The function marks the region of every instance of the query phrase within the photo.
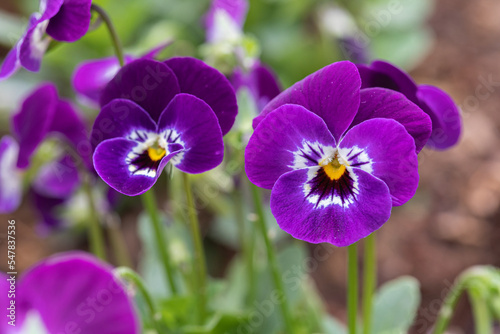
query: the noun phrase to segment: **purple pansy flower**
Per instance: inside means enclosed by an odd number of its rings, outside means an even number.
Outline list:
[[[140,333],[140,324],[134,306],[123,285],[113,274],[111,267],[92,256],[82,252],[72,252],[53,256],[39,263],[23,274],[16,284],[16,326],[1,326],[2,333],[10,334],[26,332],[30,328],[35,328],[37,333],[63,333],[128,334]],[[8,287],[4,284],[10,282],[2,274],[2,305],[9,303],[7,296]],[[2,325],[8,322],[3,320]]]
[[[97,59],[85,61],[78,65],[74,72],[72,80],[73,87],[79,99],[84,103],[93,107],[99,105],[100,98],[101,94],[105,87],[121,68],[118,59],[115,57],[109,57],[107,58]],[[154,58],[154,57],[171,43],[165,43],[156,47],[140,57],[139,58]],[[124,63],[127,64],[138,58],[130,55],[124,55]]]
[[[246,171],[250,180],[258,186],[271,190],[271,210],[281,228],[296,238],[314,243],[328,242],[338,246],[350,245],[373,232],[388,220],[393,206],[402,205],[414,195],[418,184],[417,154],[423,145],[416,146],[416,141],[425,143],[431,132],[431,121],[425,113],[401,94],[387,89],[376,88],[360,90],[361,82],[356,66],[349,62],[345,61],[332,64],[316,72],[284,91],[269,103],[255,122],[256,128],[245,151]]]
[[[461,132],[461,121],[459,109],[447,93],[436,87],[429,85],[417,85],[410,76],[400,69],[389,63],[382,61],[375,61],[370,65],[357,64],[362,82],[362,88],[375,87],[379,87],[388,88],[402,93],[429,115],[432,121],[432,133],[427,144],[429,147],[440,150],[449,148],[457,143]]]
[[[222,162],[224,150],[222,136],[227,133],[233,124],[237,113],[237,106],[234,91],[229,82],[221,73],[198,60],[193,58],[173,58],[163,62],[145,59],[136,60],[123,67],[106,87],[101,96],[102,109],[94,124],[91,139],[96,148],[94,154],[94,165],[97,172],[106,183],[116,190],[126,195],[133,196],[143,193],[153,186],[163,169],[169,161],[183,172],[196,174],[212,169]]]
[[[40,0],[40,12],[32,14],[29,20],[28,26],[24,34],[14,47],[8,54],[5,59],[0,70],[0,80],[7,78],[13,74],[19,67],[23,67],[31,71],[39,71],[42,58],[50,42],[50,38],[58,41],[67,42],[73,42],[84,36],[88,30],[91,18],[91,0]],[[45,36],[45,32],[49,37]]]
[[[68,102],[59,98],[55,86],[49,83],[39,86],[25,99],[20,110],[12,116],[12,127],[16,140],[9,136],[5,136],[0,143],[0,179],[8,181],[0,183],[0,212],[12,212],[18,207],[22,196],[21,183],[22,172],[29,167],[32,155],[47,136],[51,135],[60,136],[80,155],[85,166],[91,170],[92,166],[90,157],[91,149],[86,128],[84,123],[76,109]],[[49,191],[54,187],[61,187],[52,181],[39,183]]]

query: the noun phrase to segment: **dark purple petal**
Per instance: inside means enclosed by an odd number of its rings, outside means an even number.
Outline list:
[[[461,132],[461,120],[459,110],[449,95],[437,87],[426,85],[420,85],[418,88],[417,97],[423,110],[428,113],[432,121],[432,133],[428,142],[427,145],[436,149],[445,149],[449,148],[457,143]]]
[[[361,169],[385,182],[390,191],[393,206],[398,206],[403,204],[413,197],[418,186],[418,163],[414,140],[400,123],[390,119],[372,119],[357,125],[348,132],[339,144],[340,154],[347,161],[348,165],[355,169]]]
[[[15,211],[20,204],[22,197],[22,179],[16,166],[18,158],[19,146],[13,138],[7,135],[0,140],[0,213],[9,213]]]
[[[180,152],[182,153],[182,148],[179,144],[168,145],[168,151],[164,157],[154,165],[149,165],[142,167],[131,164],[138,155],[134,152],[144,153],[148,149],[141,146],[145,144],[122,138],[113,138],[101,142],[96,148],[94,155],[94,167],[99,176],[111,187],[121,193],[130,196],[135,196],[144,193],[152,187],[171,158]]]
[[[251,182],[260,187],[271,189],[280,176],[291,170],[317,166],[322,159],[332,154],[336,147],[336,142],[322,119],[302,106],[289,104],[280,107],[271,113],[258,125],[250,139],[245,152],[245,167],[247,175]]]
[[[402,93],[413,102],[417,104],[416,95],[417,87],[414,81],[407,73],[391,64],[387,62],[378,60],[373,62],[371,65],[358,64],[357,66],[361,77],[362,84],[361,88],[365,88],[378,87],[391,89]]]
[[[122,98],[131,100],[141,106],[144,110],[150,114],[153,120],[157,121],[161,113],[176,94],[180,92],[178,81],[174,73],[169,67],[162,63],[154,60],[146,59],[138,59],[124,66],[108,84],[105,88],[101,96],[100,105],[104,106],[114,99]]]
[[[205,24],[207,31],[207,40],[210,41],[214,39],[214,26],[215,22],[216,14],[222,12],[220,11],[227,13],[230,18],[236,23],[236,25],[242,28],[245,21],[248,9],[248,0],[213,0],[210,8],[206,16],[205,20]]]
[[[44,37],[46,25],[48,21],[39,22],[39,14],[35,13],[30,18],[27,30],[24,36],[19,42],[20,43],[19,50],[19,60],[21,65],[29,71],[39,71],[42,59],[49,44],[50,40]]]
[[[200,60],[188,57],[179,58],[170,59],[164,62],[170,67],[177,77],[181,92],[193,95],[203,100],[210,106],[217,117],[223,136],[229,131],[234,123],[238,110],[236,98],[234,91],[230,83],[222,73],[206,64]]]
[[[85,35],[89,28],[91,17],[91,11],[90,9],[92,1],[90,0],[65,0],[56,15],[51,18],[46,30],[47,34],[57,41],[69,42],[73,42],[79,39]]]
[[[49,131],[54,134],[62,134],[65,138],[83,160],[88,169],[92,170],[92,148],[89,141],[89,134],[85,124],[80,115],[81,113],[67,101],[63,100],[59,100],[56,107],[52,122],[50,126]]]
[[[185,151],[172,158],[172,164],[184,172],[192,174],[196,174],[205,172],[214,168],[222,162],[224,154],[224,145],[222,135],[217,118],[209,105],[202,100],[193,95],[181,93],[174,97],[160,117],[158,125],[158,131],[162,139],[169,143],[176,143],[181,144]]]
[[[280,94],[267,105],[259,116],[254,119],[254,127],[272,111],[280,106],[284,104],[296,104],[301,105],[319,116],[324,120],[333,136],[338,140],[351,123],[354,118],[359,107],[360,100],[359,96],[360,92],[361,81],[355,65],[347,61],[343,61],[329,65],[310,75],[295,84]]]
[[[120,69],[120,65],[118,59],[114,57],[100,59],[83,62],[79,64],[74,73],[72,79],[73,87],[76,92],[94,105],[99,105],[100,96],[105,87],[108,83],[117,73]],[[127,63],[131,61],[130,59]]]
[[[40,17],[40,21],[43,21],[51,19],[53,17],[60,11],[61,7],[65,1],[63,0],[41,0],[40,3],[40,13],[43,15]]]
[[[279,178],[272,190],[271,197],[271,210],[279,226],[295,238],[314,243],[327,242],[339,247],[348,246],[367,236],[379,228],[389,219],[391,211],[391,198],[386,184],[382,181],[360,169],[352,170],[349,175],[355,180],[353,186],[354,198],[345,202],[341,201],[336,193],[320,200],[315,196],[308,196],[311,190],[308,182],[319,173],[320,168],[313,168],[297,170],[286,173]]]
[[[242,87],[247,87],[250,91],[256,103],[259,112],[262,110],[268,102],[278,95],[281,91],[276,75],[267,67],[261,64],[257,64],[251,68],[250,73],[246,73],[241,69],[237,68],[234,72],[231,81],[235,90],[237,91]]]
[[[59,214],[59,210],[68,200],[68,198],[52,197],[44,195],[39,193],[33,189],[31,193],[31,199],[36,209],[37,209],[40,221],[36,227],[39,234],[43,236],[47,235],[51,232],[64,226],[66,223],[63,219]]]
[[[20,68],[20,64],[19,60],[18,55],[20,44],[21,43],[17,43],[9,52],[5,58],[0,69],[0,81],[8,78],[12,75]]]
[[[14,115],[12,120],[13,124],[13,129],[19,141],[20,151],[17,166],[20,168],[28,168],[30,157],[45,137],[48,132],[53,119],[58,101],[57,91],[54,85],[49,83],[40,86],[26,98],[19,112]]]
[[[403,125],[415,141],[417,154],[424,147],[431,133],[431,120],[427,114],[419,107],[409,100],[402,94],[389,89],[379,88],[369,88],[361,90],[361,101],[359,110],[350,127],[354,126],[372,118],[383,118],[394,119]]]
[[[72,157],[68,155],[66,155],[61,158],[48,163],[41,167],[37,175],[34,180],[32,185],[38,194],[46,196],[62,198],[68,198],[74,193],[80,184],[80,179],[76,163]]]
[[[94,147],[104,140],[119,137],[125,137],[129,139],[134,139],[133,134],[138,131],[151,132],[156,133],[157,126],[149,114],[137,104],[129,100],[121,99],[115,99],[103,107],[101,111],[98,115],[94,123],[91,135],[91,142]]]
[[[74,252],[53,256],[35,266],[21,277],[18,287],[18,299],[16,304],[21,312],[25,314],[29,311],[33,311],[39,314],[49,333],[68,333],[69,328],[73,332],[100,334],[133,334],[140,333],[138,317],[133,304],[124,287],[114,275],[110,266],[85,253],[79,252]]]

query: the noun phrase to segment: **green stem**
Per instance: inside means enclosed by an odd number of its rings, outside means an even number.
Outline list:
[[[376,262],[376,232],[374,232],[364,239],[364,259],[363,282],[363,324],[364,322],[363,331],[364,334],[371,334],[373,302],[373,298],[376,286],[376,279],[377,281],[376,273],[377,269]]]
[[[206,308],[207,300],[206,292],[207,286],[207,275],[205,259],[199,223],[188,173],[183,173],[183,179],[184,189],[187,200],[187,211],[190,231],[193,239],[194,246],[193,269],[195,273],[194,277],[195,281],[196,294],[198,298],[197,303],[197,318],[200,324],[203,324],[206,318],[207,312]]]
[[[111,39],[115,50],[115,52],[120,64],[120,66],[124,67],[124,60],[123,49],[119,38],[110,18],[104,9],[97,5],[92,2],[91,10],[99,14],[99,15],[105,24],[110,34]]]
[[[95,202],[92,190],[90,183],[92,178],[87,174],[83,183],[83,187],[87,198],[90,210],[90,223],[89,230],[90,248],[92,253],[99,258],[106,261],[105,245],[104,238],[101,226],[100,221],[99,215],[95,206]]]
[[[486,302],[481,296],[481,295],[472,289],[469,289],[469,295],[471,303],[474,316],[475,326],[475,334],[492,334],[492,329],[493,322],[492,320],[490,311]]]
[[[347,247],[348,255],[348,278],[347,282],[348,288],[347,306],[348,312],[348,324],[349,334],[356,334],[357,316],[358,285],[357,249],[357,244],[355,243]]]
[[[107,224],[109,234],[109,238],[113,253],[118,266],[128,267],[132,267],[132,263],[124,237],[122,232],[120,228],[119,218],[115,215],[108,214],[107,219]]]
[[[251,184],[251,190],[255,208],[258,217],[257,222],[261,234],[264,241],[267,253],[268,263],[270,267],[272,276],[274,282],[275,288],[280,296],[280,306],[285,325],[286,333],[291,334],[295,333],[295,328],[291,314],[286,294],[284,288],[274,249],[269,237],[263,209],[260,191],[255,185]]]
[[[447,296],[441,307],[440,313],[438,315],[434,329],[433,334],[443,334],[446,329],[447,328],[453,314],[453,311],[463,290],[465,289],[465,283],[461,275],[452,289]]]
[[[158,210],[154,193],[152,189],[141,195],[142,202],[150,217],[150,221],[151,221],[154,232],[156,247],[159,253],[163,266],[166,278],[167,278],[171,293],[174,295],[178,295],[178,289],[174,277],[173,272],[174,274],[173,268],[168,250],[168,246],[166,240],[163,227],[159,217]]]
[[[124,280],[132,282],[138,289],[144,300],[149,310],[151,317],[151,321],[154,326],[158,331],[159,334],[161,332],[158,324],[156,320],[158,314],[156,308],[155,304],[151,296],[146,288],[144,283],[137,273],[131,269],[127,267],[117,267],[114,271],[117,276]]]

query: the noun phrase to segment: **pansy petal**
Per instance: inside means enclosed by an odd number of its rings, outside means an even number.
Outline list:
[[[91,157],[92,153],[92,149],[89,140],[89,134],[85,124],[80,115],[81,114],[72,104],[65,100],[59,100],[57,104],[54,116],[49,129],[50,132],[63,135],[68,142],[72,146],[82,159],[88,168],[92,169]]]
[[[19,152],[19,146],[13,138],[7,135],[0,140],[0,213],[9,213],[17,209],[20,204],[22,196],[22,179],[16,166]]]
[[[85,35],[89,28],[91,17],[91,11],[90,9],[92,1],[90,0],[65,0],[57,13],[57,14],[50,19],[46,32],[54,39],[58,41],[71,42],[78,40]]]
[[[236,98],[234,90],[226,77],[217,70],[207,65],[200,60],[188,57],[179,57],[170,59],[165,62],[173,71],[177,77],[181,92],[193,95],[201,99],[209,105],[217,117],[223,136],[229,131],[234,123],[238,110]]]
[[[27,30],[20,42],[19,51],[19,60],[21,65],[29,71],[37,72],[40,68],[42,59],[50,42],[50,39],[44,37],[46,26],[49,21],[39,21],[39,13],[34,13],[30,18]]]
[[[33,153],[45,137],[49,130],[56,108],[58,101],[57,90],[53,84],[43,84],[33,92],[25,99],[19,112],[14,115],[12,121],[13,125],[13,129],[19,141],[20,150],[17,167],[24,168],[28,167],[30,158]]]
[[[18,57],[18,53],[20,45],[18,42],[12,49],[11,49],[5,58],[0,69],[0,80],[6,79],[8,78],[16,72],[20,67],[20,63]]]
[[[393,206],[398,206],[403,204],[413,197],[418,186],[418,163],[414,140],[401,124],[391,119],[371,119],[351,128],[339,144],[340,154],[352,168],[359,168],[385,182],[389,188]]]
[[[91,135],[91,142],[94,147],[104,140],[117,137],[126,137],[130,139],[134,139],[134,133],[141,132],[156,132],[156,125],[152,118],[145,110],[135,103],[129,100],[121,99],[115,99],[103,107],[101,111],[98,115],[94,123]]]
[[[245,21],[248,9],[248,0],[213,0],[210,8],[206,15],[205,20],[205,24],[207,32],[207,40],[211,41],[215,38],[214,34],[215,34],[216,29],[215,25],[217,20],[217,16],[222,12],[227,15],[233,21],[235,25],[241,29]]]
[[[359,96],[360,92],[361,81],[356,67],[353,63],[346,61],[342,61],[329,65],[310,75],[295,84],[281,93],[269,103],[258,117],[254,119],[254,128],[273,110],[284,104],[296,104],[301,105],[319,116],[324,120],[333,136],[338,140],[351,123],[359,107],[360,100]]]
[[[65,203],[70,199],[63,197],[51,197],[44,194],[38,193],[34,188],[31,192],[31,199],[34,206],[37,209],[40,221],[36,227],[38,233],[42,235],[47,235],[52,232],[56,229],[63,227],[66,223],[63,218],[58,215],[58,209]]]
[[[110,57],[101,59],[86,61],[78,65],[73,75],[72,81],[73,87],[77,94],[89,101],[94,105],[99,105],[100,96],[103,90],[110,80],[117,74],[121,67],[117,58],[115,57]],[[126,63],[132,61],[131,57],[126,57]]]
[[[29,310],[38,313],[46,328],[49,333],[67,333],[69,328],[73,332],[101,334],[133,334],[140,333],[138,317],[131,299],[120,281],[114,275],[110,266],[89,255],[82,252],[74,252],[53,256],[38,264],[21,277],[18,284],[18,298],[16,304],[25,315]]]
[[[71,196],[80,184],[80,179],[76,163],[72,157],[67,154],[59,159],[50,162],[41,167],[33,182],[32,186],[37,192],[39,194],[52,197],[65,198]]]
[[[160,117],[158,125],[158,131],[163,139],[168,143],[176,143],[180,144],[184,147],[185,151],[172,159],[172,164],[184,172],[192,174],[196,174],[205,172],[214,168],[222,162],[224,153],[224,147],[222,135],[217,118],[209,105],[202,100],[193,95],[181,93],[174,97]]]
[[[456,144],[460,136],[461,130],[461,122],[460,113],[456,105],[447,93],[436,87],[428,85],[420,85],[418,88],[417,96],[424,111],[428,113],[432,121],[432,133],[427,145],[436,149],[446,149]]]
[[[308,190],[306,186],[312,175],[319,167],[290,171],[279,178],[272,190],[271,197],[271,210],[279,226],[295,238],[314,243],[327,242],[339,247],[347,246],[367,236],[379,228],[389,219],[391,211],[391,200],[388,187],[384,182],[359,169],[355,170],[352,175],[355,179],[355,198],[348,203],[343,204],[328,197],[319,204],[308,196]]]
[[[41,0],[40,2],[40,6],[39,11],[42,15],[39,21],[43,21],[51,19],[53,17],[60,11],[61,7],[65,1],[66,0]]]
[[[289,104],[280,107],[271,113],[258,125],[250,139],[245,152],[245,166],[246,172],[251,182],[260,187],[271,189],[279,177],[285,173],[295,169],[305,168],[319,165],[319,163],[325,156],[329,156],[335,152],[336,143],[323,120],[318,116],[301,106]]]
[[[174,73],[169,67],[162,63],[151,59],[138,59],[124,66],[108,84],[105,88],[101,96],[100,103],[102,107],[108,104],[111,100],[120,98],[132,100],[149,113],[154,121],[157,121],[161,113],[176,94],[180,92],[178,81]]]
[[[428,115],[419,107],[409,100],[402,94],[389,89],[379,88],[368,88],[361,90],[361,101],[359,110],[350,127],[354,126],[372,118],[383,118],[394,119],[403,125],[415,141],[417,154],[424,147],[428,140],[431,133],[431,121]]]
[[[141,143],[123,138],[113,138],[101,142],[96,148],[94,154],[94,167],[99,176],[111,187],[121,193],[130,196],[135,196],[143,193],[150,189],[154,184],[169,160],[177,154],[182,154],[182,146],[178,144],[169,145],[169,149],[165,156],[153,166],[133,166],[131,157],[136,157],[134,152]]]

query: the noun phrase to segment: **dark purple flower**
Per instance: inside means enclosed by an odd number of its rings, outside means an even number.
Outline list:
[[[429,147],[440,150],[449,148],[457,143],[461,132],[461,121],[459,109],[447,93],[436,87],[428,85],[417,85],[410,76],[400,69],[389,63],[382,61],[375,61],[370,65],[357,64],[362,82],[362,88],[377,87],[388,88],[402,93],[429,115],[432,121],[432,133],[427,144]]]
[[[91,18],[91,0],[40,0],[40,11],[31,15],[27,28],[24,34],[7,56],[0,70],[0,80],[7,78],[13,74],[19,67],[23,67],[31,71],[38,71],[44,54],[50,42],[50,38],[59,41],[66,42],[73,42],[84,36],[88,30]],[[51,38],[45,36],[46,33]]]
[[[105,87],[121,68],[118,59],[115,57],[110,57],[106,58],[85,61],[78,65],[74,72],[72,80],[73,87],[78,97],[83,103],[88,104],[93,107],[99,105],[100,98],[101,94]],[[153,58],[166,47],[171,43],[164,43],[141,56],[140,58]],[[124,55],[124,63],[127,64],[138,58],[131,55]]]
[[[140,324],[132,300],[128,295],[124,286],[114,275],[111,267],[92,256],[82,252],[72,252],[53,256],[39,263],[23,274],[16,284],[16,327],[9,326],[1,327],[3,333],[23,333],[29,328],[36,328],[36,333],[83,333],[106,334],[131,334],[140,333]],[[9,283],[4,275],[2,275],[2,297],[2,305],[9,302],[5,283]]]
[[[281,92],[280,86],[275,74],[266,66],[260,63],[255,63],[247,74],[242,68],[235,68],[231,80],[234,88],[237,91],[243,87],[247,87],[252,95],[259,112],[264,108],[264,106]]]
[[[417,153],[421,148],[415,142],[425,143],[431,132],[431,121],[425,113],[401,94],[387,89],[376,88],[360,90],[361,80],[355,65],[346,61],[332,64],[312,74],[283,92],[270,102],[255,122],[256,128],[245,151],[246,171],[250,180],[258,186],[271,190],[271,209],[280,227],[296,238],[314,243],[328,242],[338,246],[349,245],[368,235],[380,227],[389,219],[392,206],[402,205],[413,196],[418,185]]]
[[[102,109],[94,124],[91,139],[96,148],[94,154],[94,165],[97,172],[106,183],[116,190],[126,195],[133,196],[143,193],[153,186],[161,172],[169,161],[183,172],[196,174],[212,169],[222,162],[224,150],[222,137],[232,127],[237,111],[237,106],[234,91],[229,82],[221,73],[198,60],[193,58],[175,58],[162,62],[146,59],[136,60],[123,67],[116,76],[106,87],[101,97]]]

